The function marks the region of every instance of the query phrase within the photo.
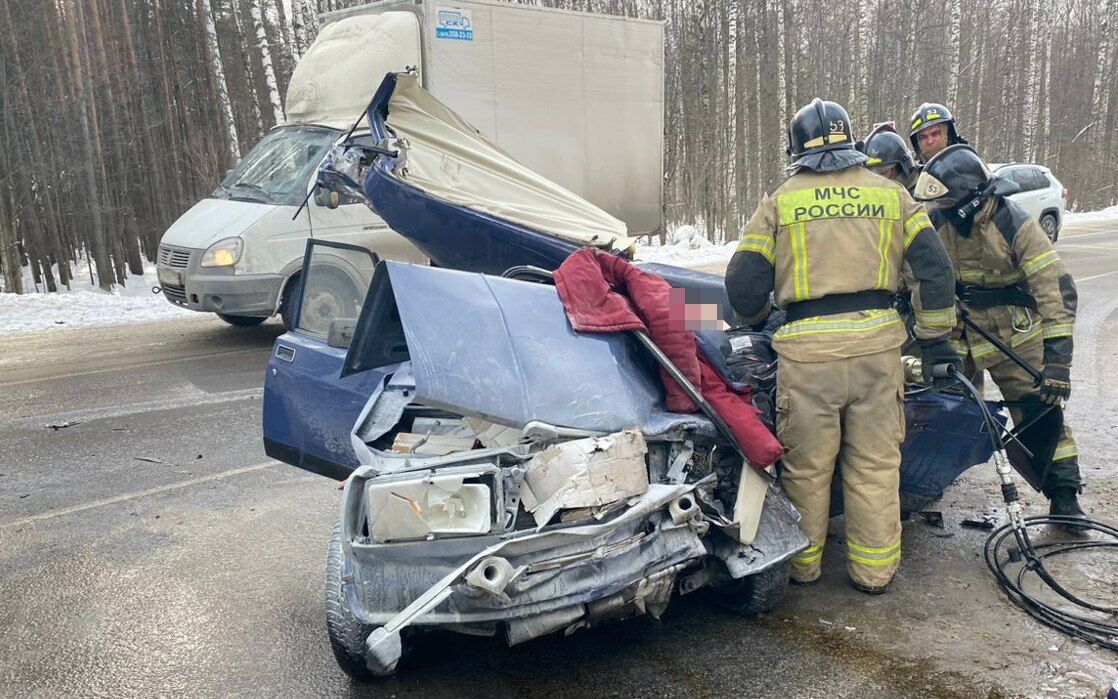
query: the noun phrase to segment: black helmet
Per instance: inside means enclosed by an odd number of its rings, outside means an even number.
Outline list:
[[[903,178],[909,178],[916,169],[915,161],[904,140],[890,124],[880,124],[867,137],[864,142],[858,143],[858,149],[867,155],[869,159],[865,164],[868,168],[883,165],[891,165],[896,166]]]
[[[1011,192],[1011,187],[994,187],[996,182],[987,167],[970,145],[956,144],[948,147],[931,158],[925,166],[916,184],[913,195],[916,200],[934,202],[933,206],[950,210],[960,219],[969,219],[979,210],[990,194],[1005,194]]]
[[[854,148],[854,140],[847,111],[838,103],[814,98],[812,102],[798,110],[789,123],[788,130],[789,143],[788,154],[795,159],[805,155],[819,152]]]
[[[916,109],[911,118],[910,133],[909,139],[915,152],[920,153],[919,143],[917,133],[937,124],[946,124],[948,129],[948,145],[961,144],[967,144],[966,140],[960,137],[956,128],[955,121],[950,111],[944,105],[936,103],[925,103]]]

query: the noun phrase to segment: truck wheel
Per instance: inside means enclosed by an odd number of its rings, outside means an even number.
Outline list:
[[[771,611],[784,597],[788,588],[791,565],[791,561],[784,561],[755,574],[731,581],[721,585],[712,590],[716,603],[738,614],[749,617],[754,617]]]
[[[298,291],[301,286],[299,275],[294,275],[289,279],[284,288],[279,311],[286,330],[289,331],[293,330],[295,321],[294,312],[298,296]]]
[[[339,272],[331,274],[320,273],[310,285],[300,285],[301,300],[298,320],[300,327],[310,331],[319,333],[324,336],[328,333],[331,321],[337,318],[356,318],[362,299],[355,284]]]
[[[253,316],[244,316],[216,313],[219,318],[228,324],[239,327],[249,327],[259,325],[267,319],[263,317]]]
[[[1059,232],[1057,219],[1054,214],[1049,213],[1043,215],[1040,220],[1040,224],[1041,226],[1052,243],[1057,241]]]
[[[341,523],[340,519],[334,526],[328,550],[325,580],[326,621],[329,640],[338,666],[350,677],[359,681],[370,681],[376,677],[365,664],[365,641],[375,626],[363,624],[354,617],[350,609],[342,581],[346,565],[342,544]]]

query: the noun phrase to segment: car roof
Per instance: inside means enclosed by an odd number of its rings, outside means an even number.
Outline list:
[[[1007,163],[988,163],[987,165],[991,171],[997,171],[1003,168],[1012,167],[1027,167],[1039,169],[1046,173],[1050,173],[1051,171],[1048,167],[1033,163],[1027,163],[1009,162]]]

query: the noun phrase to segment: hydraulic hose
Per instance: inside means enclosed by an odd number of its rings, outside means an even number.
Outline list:
[[[984,545],[984,558],[988,567],[1011,602],[1038,621],[1063,633],[1118,652],[1118,607],[1102,605],[1082,598],[1070,591],[1054,577],[1045,565],[1046,560],[1078,552],[1118,549],[1118,528],[1091,519],[1054,516],[1023,517],[1017,491],[1006,454],[1002,426],[991,414],[984,400],[972,383],[956,369],[947,364],[932,367],[932,376],[956,380],[978,405],[994,447],[994,458],[1009,519],[1008,523],[992,532]],[[1050,525],[1072,525],[1097,534],[1097,538],[1082,540],[1063,540],[1033,545],[1028,529]],[[1062,598],[1071,604],[1073,608],[1055,606],[1026,591],[1028,580],[1034,576]],[[1010,563],[1021,564],[1015,574],[1008,569]]]

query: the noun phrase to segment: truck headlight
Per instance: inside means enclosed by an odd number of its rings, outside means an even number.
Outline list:
[[[381,542],[424,539],[430,536],[462,536],[486,534],[492,529],[493,495],[489,485],[469,475],[431,475],[423,478],[383,482],[369,481],[365,491],[367,519],[370,536],[374,541]]]
[[[205,251],[200,262],[200,267],[225,267],[235,265],[240,259],[243,248],[243,240],[238,237],[230,237],[216,242]]]

